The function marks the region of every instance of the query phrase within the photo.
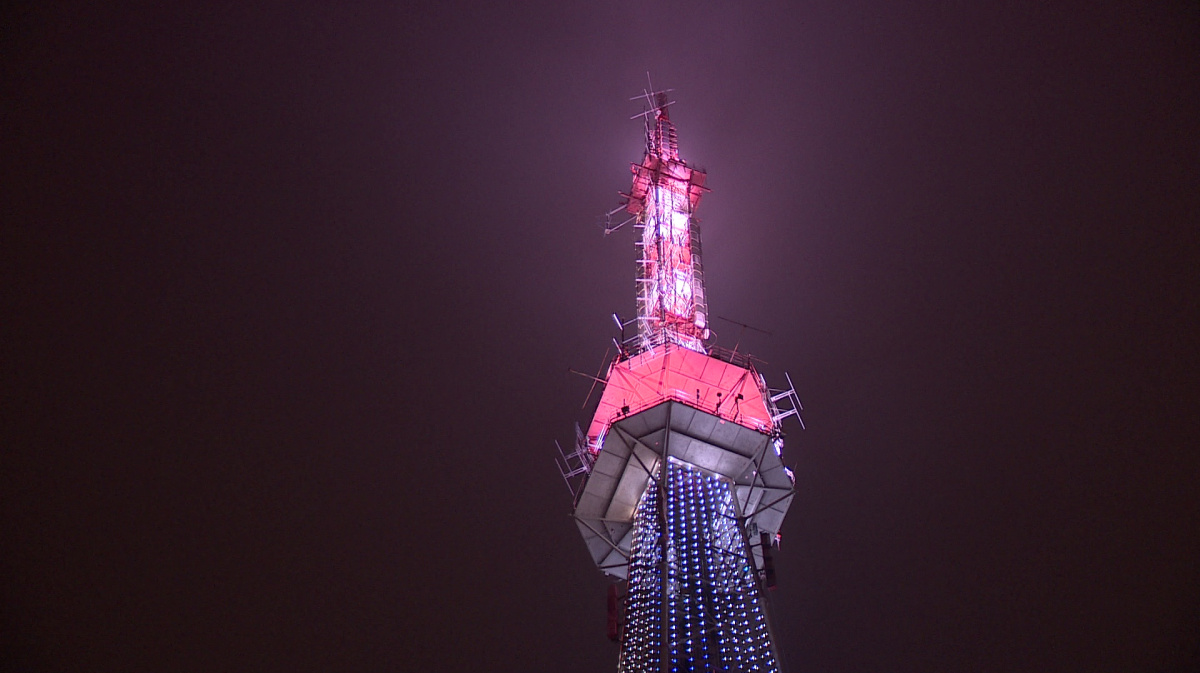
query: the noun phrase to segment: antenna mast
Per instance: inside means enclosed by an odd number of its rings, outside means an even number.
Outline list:
[[[671,342],[699,352],[707,352],[705,342],[709,338],[708,313],[700,254],[700,230],[694,214],[705,187],[706,173],[680,160],[676,130],[669,117],[667,95],[671,90],[655,91],[651,87],[630,100],[644,99],[649,108],[632,118],[644,117],[647,148],[641,164],[631,164],[633,179],[629,194],[624,194],[624,207],[642,229],[637,272],[637,303],[640,350]]]

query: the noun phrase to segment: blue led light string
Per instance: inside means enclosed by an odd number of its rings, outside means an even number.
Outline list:
[[[661,673],[663,651],[671,657],[665,670],[675,673],[706,673],[710,671],[777,671],[765,618],[759,599],[759,588],[746,539],[739,526],[731,484],[691,467],[670,463],[665,478],[666,503],[660,503],[660,488],[648,487],[637,508],[630,563],[625,632],[618,671],[622,673]],[[663,540],[667,545],[664,564]]]

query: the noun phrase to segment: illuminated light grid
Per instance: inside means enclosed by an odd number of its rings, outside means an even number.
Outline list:
[[[668,465],[666,484],[647,489],[637,507],[631,552],[625,628],[618,672],[623,673],[647,673],[668,670],[674,673],[756,671],[767,673],[778,671],[760,596],[760,590],[745,537],[739,528],[735,502],[729,482],[673,461]],[[668,658],[667,667],[661,665],[664,652]]]

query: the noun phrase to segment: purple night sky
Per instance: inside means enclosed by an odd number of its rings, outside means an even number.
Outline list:
[[[711,192],[699,205],[711,312],[770,331],[742,338],[772,383],[789,371],[807,408],[808,431],[792,426],[785,455],[802,488],[784,526],[772,618],[787,672],[1200,671],[1200,226],[1200,5],[1192,3],[912,3],[815,0],[807,3],[355,3],[156,3],[3,9],[0,176],[3,399],[0,414],[0,671],[615,672],[617,648],[605,639],[605,586],[569,517],[570,498],[553,463],[554,439],[569,439],[590,383],[566,369],[596,370],[614,333],[610,313],[633,314],[633,232],[603,237],[596,221],[617,202],[644,145],[637,102],[647,71],[673,94],[682,157],[708,170]],[[739,330],[718,320],[719,343],[732,347]]]

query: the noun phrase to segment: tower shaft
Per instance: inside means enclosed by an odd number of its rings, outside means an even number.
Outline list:
[[[777,671],[760,588],[729,481],[675,461],[668,461],[665,478],[661,471],[657,476],[659,487],[646,489],[636,512],[630,561],[625,633],[618,670],[622,673],[646,673],[658,671]]]

